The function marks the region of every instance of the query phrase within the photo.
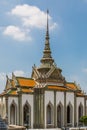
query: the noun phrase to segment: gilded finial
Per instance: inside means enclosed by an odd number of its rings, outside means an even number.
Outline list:
[[[48,20],[49,10],[47,8],[47,29],[46,36],[50,37],[49,36],[49,29]]]
[[[44,66],[48,64],[49,66],[53,64],[54,60],[51,55],[51,52],[49,38],[50,40],[49,35],[49,10],[47,8],[47,19],[46,32],[45,43],[45,47],[43,52],[43,56],[41,60],[41,62]]]

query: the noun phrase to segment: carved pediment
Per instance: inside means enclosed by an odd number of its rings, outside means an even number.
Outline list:
[[[6,89],[12,88],[11,87],[11,83],[7,81],[6,84],[5,90]]]
[[[51,66],[50,70],[46,73],[46,77],[48,78],[54,71],[56,69],[55,66]]]
[[[19,85],[18,81],[15,75],[14,74],[13,72],[12,75],[12,79],[14,82],[15,86]]]
[[[6,83],[5,90],[6,90],[12,87],[11,80],[12,79],[8,79],[10,78],[6,75],[7,80]]]
[[[40,75],[36,67],[32,67],[32,73],[31,77],[34,79],[36,79],[40,77]]]
[[[51,73],[50,74],[48,78],[51,79],[57,80],[61,82],[62,80],[62,83],[65,79],[62,75],[59,69],[55,68],[53,72]]]

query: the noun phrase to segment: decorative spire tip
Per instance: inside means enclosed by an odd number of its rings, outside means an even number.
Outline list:
[[[47,14],[49,14],[49,10],[47,8]]]

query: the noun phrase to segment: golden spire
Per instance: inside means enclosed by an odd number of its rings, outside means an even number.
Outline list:
[[[46,36],[49,40],[49,30],[48,19],[49,11],[47,9],[47,28],[46,32]]]
[[[41,63],[44,64],[50,64],[51,65],[54,61],[54,59],[52,59],[51,54],[50,46],[49,39],[49,23],[48,18],[49,20],[48,16],[49,18],[48,14],[49,16],[49,11],[47,9],[47,23],[46,32],[45,43],[45,47],[43,53],[43,58],[41,59]]]

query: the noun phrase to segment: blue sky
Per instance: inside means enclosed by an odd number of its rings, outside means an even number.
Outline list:
[[[87,94],[87,0],[43,0],[45,1],[37,0],[2,0],[4,1],[0,1],[0,91],[4,90],[6,81],[6,76],[7,74],[10,78],[13,71],[15,75],[16,75],[31,77],[32,67],[35,63],[37,67],[38,66],[40,65],[40,59],[42,58],[44,46],[46,29],[46,10],[49,9],[49,16],[50,36],[50,44],[52,53],[52,57],[53,57],[57,66],[61,68],[62,69],[62,73],[66,79],[66,80],[70,82],[74,82],[74,81],[81,86],[82,90],[86,91]]]

